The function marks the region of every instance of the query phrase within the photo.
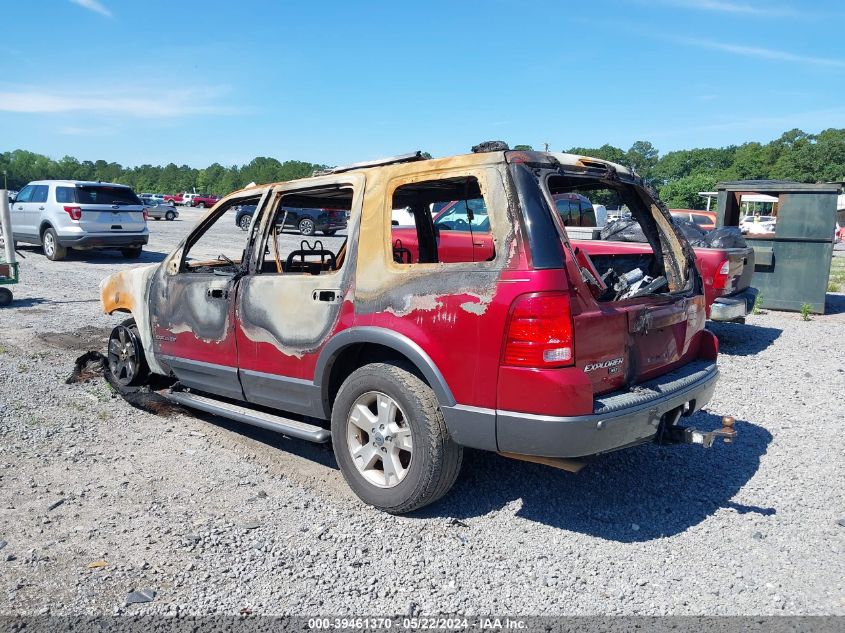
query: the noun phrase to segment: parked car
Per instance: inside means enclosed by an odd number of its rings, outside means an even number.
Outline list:
[[[298,230],[302,235],[311,236],[320,231],[325,235],[331,236],[340,230],[345,230],[347,226],[347,217],[345,211],[337,209],[311,208],[291,208],[285,207],[286,214],[278,219],[279,223],[284,221],[284,228]],[[235,223],[244,231],[248,230],[257,205],[238,205],[235,215]]]
[[[165,203],[150,197],[145,197],[142,195],[138,197],[144,205],[147,212],[148,217],[157,220],[165,219],[169,221],[175,220],[179,215],[174,206],[171,202]]]
[[[110,333],[107,370],[118,385],[142,385],[151,373],[177,381],[162,393],[175,402],[313,442],[332,440],[337,463],[350,488],[365,502],[391,513],[411,512],[447,493],[460,472],[463,447],[495,451],[507,456],[577,469],[579,459],[647,442],[712,444],[716,437],[733,438],[731,426],[705,434],[678,423],[708,403],[716,387],[718,339],[705,329],[704,289],[690,246],[665,209],[631,171],[619,165],[568,154],[505,151],[498,143],[481,146],[471,155],[425,160],[418,154],[338,168],[311,178],[249,188],[226,196],[161,263],[116,273],[101,282],[102,309],[125,320]],[[572,248],[561,220],[545,202],[575,182],[616,189],[660,250],[660,256],[609,255],[597,269],[584,252]],[[476,214],[486,212],[493,250],[486,259],[467,254],[458,261],[443,261],[431,205],[461,201]],[[349,238],[335,251],[305,240],[285,257],[276,238],[280,215],[299,207],[344,209],[350,213]],[[409,208],[416,219],[418,262],[403,261],[389,231],[393,209]],[[256,203],[254,229],[222,246],[218,236],[231,208]],[[645,264],[649,279],[622,287],[622,280]]]
[[[179,193],[181,194],[163,195],[163,202],[171,202],[175,205],[179,205],[183,204],[183,194]]]
[[[716,225],[716,215],[714,212],[686,209],[670,209],[670,213],[673,217],[691,222],[704,231],[709,231],[715,229]]]
[[[184,206],[193,206],[193,199],[199,194],[191,193],[186,192],[181,195],[182,199],[180,204]]]
[[[757,215],[745,215],[739,225],[740,230],[744,234],[766,234],[775,232],[777,219],[775,216]]]
[[[147,216],[143,205],[130,187],[121,184],[65,180],[42,180],[29,183],[20,192],[11,210],[14,241],[41,245],[47,258],[54,261],[64,259],[68,248],[93,249],[117,248],[128,258],[138,258],[148,240]]]
[[[202,208],[210,208],[220,200],[221,197],[207,194],[195,194],[190,200],[190,206]]]

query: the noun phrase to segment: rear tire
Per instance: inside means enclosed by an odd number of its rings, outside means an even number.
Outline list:
[[[359,368],[345,380],[339,390],[333,406],[331,425],[334,452],[341,471],[349,486],[362,501],[379,509],[394,514],[410,512],[436,501],[452,487],[460,471],[463,449],[450,438],[434,391],[404,364],[375,363]]]
[[[304,218],[298,223],[298,228],[301,234],[307,236],[311,236],[315,234],[316,228],[315,224],[313,220],[309,218]]]
[[[240,228],[244,231],[248,231],[253,217],[249,215],[245,215],[240,218],[239,223]]]
[[[9,289],[5,288],[0,288],[0,307],[6,307],[10,305],[13,300],[13,293]]]
[[[133,247],[131,248],[122,248],[121,252],[124,258],[129,259],[136,259],[141,256],[142,251],[142,247]]]
[[[113,379],[119,384],[125,387],[140,385],[148,379],[149,371],[145,358],[139,332],[134,320],[129,319],[113,329],[109,338],[107,352],[107,367]]]
[[[67,249],[59,244],[57,234],[53,228],[48,228],[44,233],[42,239],[42,244],[44,253],[47,258],[52,261],[59,261],[64,259],[67,254]]]

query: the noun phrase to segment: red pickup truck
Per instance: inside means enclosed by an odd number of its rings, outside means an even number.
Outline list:
[[[695,247],[696,262],[704,284],[707,317],[712,320],[742,322],[753,307],[757,292],[750,284],[754,269],[754,252],[752,248],[711,248]],[[437,232],[441,261],[488,261],[495,251],[486,208],[477,200],[451,201],[436,212],[434,224]],[[600,240],[599,230],[592,226],[581,226],[577,224],[568,228],[572,247],[586,252],[601,275],[614,267],[622,257],[634,268],[641,268],[644,278],[648,273],[649,263],[652,258],[652,250],[649,243],[609,241]],[[396,257],[407,263],[417,262],[419,258],[415,227],[404,222],[402,209],[393,212],[392,238]],[[557,205],[558,214],[562,209]]]
[[[182,204],[183,200],[183,195],[180,193],[176,194],[170,195],[164,195],[163,200],[166,202],[173,202],[174,205],[178,205]]]
[[[209,208],[214,206],[220,199],[220,197],[208,194],[197,194],[191,198],[189,202],[190,206],[204,208]]]

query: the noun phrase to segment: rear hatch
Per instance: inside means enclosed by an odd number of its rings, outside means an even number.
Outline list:
[[[705,313],[701,280],[695,266],[695,256],[686,238],[677,230],[668,214],[634,174],[610,164],[566,155],[551,155],[561,163],[549,171],[535,168],[534,175],[542,191],[564,251],[567,275],[576,290],[571,297],[575,364],[589,377],[595,395],[624,388],[634,388],[637,384],[673,370],[698,356],[696,334],[704,327]],[[554,200],[562,194],[576,194],[595,203],[619,205],[642,225],[649,244],[598,242],[595,256],[568,239],[566,219],[555,209]]]
[[[144,207],[131,188],[123,186],[100,184],[76,185],[75,190],[76,201],[81,210],[81,216],[79,222],[80,227],[87,232],[94,233],[125,232],[142,232],[146,227],[146,222],[144,218]]]

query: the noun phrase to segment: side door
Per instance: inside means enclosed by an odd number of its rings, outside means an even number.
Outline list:
[[[19,193],[15,201],[12,205],[10,211],[13,235],[15,240],[31,242],[37,242],[37,231],[33,227],[32,213],[30,209],[31,204],[31,198],[35,188],[35,185],[26,185]]]
[[[235,304],[241,281],[248,269],[248,259],[255,231],[244,232],[232,222],[233,207],[238,204],[257,204],[259,214],[269,188],[232,198],[204,217],[175,252],[163,264],[153,283],[150,301],[150,316],[156,357],[171,370],[183,385],[234,399],[244,399],[238,376],[235,313]]]
[[[358,172],[310,178],[306,187],[301,183],[282,184],[274,188],[266,212],[253,223],[260,235],[252,251],[250,274],[243,278],[237,300],[237,339],[239,374],[247,401],[281,410],[308,415],[322,415],[321,391],[314,384],[314,372],[320,350],[335,332],[352,323],[354,310],[353,276],[365,177]],[[285,213],[292,209],[334,208],[350,211],[348,227],[333,235],[305,237],[282,230]]]

